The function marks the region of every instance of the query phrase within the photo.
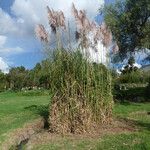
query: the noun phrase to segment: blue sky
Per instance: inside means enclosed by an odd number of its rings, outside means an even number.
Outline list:
[[[48,5],[51,9],[52,8],[59,10],[63,10],[67,18],[67,19],[71,20],[72,19],[71,14],[71,3],[74,2],[78,9],[85,9],[89,18],[93,20],[95,19],[99,22],[100,22],[104,19],[100,16],[97,16],[100,5],[104,4],[109,4],[115,1],[116,0],[69,0],[71,1],[65,0],[0,0],[0,69],[6,72],[8,71],[9,67],[21,66],[22,65],[29,69],[33,68],[37,62],[40,62],[43,58],[44,60],[44,56],[42,52],[42,46],[41,44],[35,36],[34,29],[36,25],[40,23],[44,24],[46,28],[48,27],[47,16],[45,7]]]
[[[15,0],[0,0],[0,4],[1,8],[10,13],[11,13],[11,9],[10,8],[14,1]]]
[[[19,18],[21,23],[21,15],[17,14],[14,11],[16,10],[12,10],[13,5],[15,2],[15,0],[0,0],[0,48],[0,69],[4,71],[5,72],[7,72],[9,67],[20,66],[22,65],[26,67],[27,68],[31,68],[38,62],[42,59],[43,59],[43,55],[41,51],[41,46],[39,42],[35,37],[33,33],[31,34],[29,34],[30,30],[35,29],[33,28],[26,28],[22,25],[20,25],[20,26],[16,23],[19,22]],[[22,30],[28,30],[23,33],[22,32],[21,34]],[[8,29],[7,27],[8,25]]]
[[[67,1],[69,0],[63,0],[63,4],[61,0],[6,0],[0,0],[0,69],[4,71],[5,72],[7,72],[9,67],[20,66],[22,65],[29,69],[33,68],[36,63],[43,59],[42,47],[40,43],[36,38],[34,32],[35,25],[41,23],[45,25],[46,26],[48,25],[46,15],[46,8],[45,10],[46,5],[48,5],[52,8],[56,9],[60,9],[64,10],[69,20],[71,17],[71,3],[74,2],[75,4],[79,9],[83,9],[87,10],[87,13],[90,18],[93,19],[95,18],[98,12],[99,11],[97,11],[101,4],[104,4],[104,0],[97,0],[93,1],[89,0],[73,0]],[[111,2],[113,0],[106,0],[107,2]],[[98,17],[98,21],[103,19]]]

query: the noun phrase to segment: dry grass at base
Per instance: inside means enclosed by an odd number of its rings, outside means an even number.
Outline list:
[[[130,113],[129,117],[133,117],[134,118],[138,116],[139,117],[143,117],[141,116],[145,115],[143,116],[148,115],[149,112],[145,111],[138,111]]]
[[[75,110],[76,111],[72,114],[68,107],[66,105],[58,104],[58,102],[51,106],[50,113],[51,114],[49,120],[50,124],[49,128],[50,127],[49,131],[52,133],[61,134],[65,134],[63,135],[70,133],[75,134],[79,134],[92,133],[92,132],[97,130],[97,128],[98,128],[104,125],[104,126],[112,123],[112,113],[108,114],[107,111],[107,108],[104,112],[104,107],[99,110],[100,114],[99,113],[99,117],[101,121],[97,122],[94,119],[93,121],[94,116],[92,116],[92,110],[86,106],[85,106],[79,102],[78,105],[76,103],[76,107],[73,111]],[[108,112],[111,112],[110,109]],[[112,107],[111,104],[110,106]],[[108,106],[107,107],[108,109]]]
[[[111,124],[107,125],[103,125],[98,126],[95,128],[92,129],[94,130],[89,133],[75,134],[63,134],[65,135],[59,134],[54,134],[47,131],[45,131],[41,132],[30,138],[30,139],[26,146],[27,149],[33,149],[35,145],[43,145],[52,143],[57,145],[58,144],[62,145],[64,140],[68,140],[72,142],[72,145],[75,141],[75,143],[81,140],[90,140],[90,141],[102,138],[103,136],[113,134],[118,134],[134,132],[138,130],[131,121],[129,121],[121,119],[114,119],[114,120]]]
[[[24,125],[23,128],[20,128],[15,130],[9,134],[7,136],[6,141],[4,141],[4,143],[2,145],[1,150],[17,149],[15,148],[22,143],[22,142],[30,139],[30,137],[39,132],[43,129],[44,129],[44,119],[42,118],[40,119],[38,119],[33,122],[34,123],[29,123]]]

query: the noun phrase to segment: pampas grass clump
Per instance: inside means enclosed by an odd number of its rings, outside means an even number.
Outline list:
[[[50,77],[51,93],[53,94],[51,102],[49,109],[49,123],[51,132],[60,133],[78,133],[89,132],[94,127],[99,125],[103,123],[109,123],[111,119],[112,115],[112,109],[113,103],[111,91],[111,77],[108,69],[104,65],[100,64],[93,63],[89,61],[88,57],[83,56],[84,49],[88,55],[88,49],[92,47],[95,49],[98,42],[101,41],[106,48],[108,48],[112,40],[112,36],[111,33],[105,24],[98,26],[87,18],[85,11],[81,10],[78,11],[73,4],[72,6],[72,10],[75,20],[77,28],[76,34],[76,40],[78,41],[80,50],[72,50],[71,47],[69,23],[66,28],[65,17],[62,11],[55,11],[47,6],[48,15],[48,19],[49,25],[56,38],[56,44],[57,50],[54,50],[52,59],[50,59]],[[50,38],[46,30],[43,25],[38,25],[35,30],[37,36],[40,40],[50,46]],[[61,31],[68,33],[68,43],[70,47],[69,51],[63,49],[62,35]],[[93,43],[89,37],[92,32],[94,42]]]
[[[106,123],[110,121],[112,114],[112,106],[113,102],[111,92],[111,85],[110,74],[104,65],[100,64],[90,63],[87,59],[83,58],[82,54],[78,51],[74,52],[70,52],[63,50],[58,50],[54,52],[54,57],[53,61],[51,65],[51,91],[53,95],[51,103],[49,110],[50,113],[49,118],[50,129],[52,132],[63,133],[76,133],[89,132],[94,124],[98,125],[102,123]]]

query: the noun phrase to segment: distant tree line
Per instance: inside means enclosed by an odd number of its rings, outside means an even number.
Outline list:
[[[50,72],[49,74],[50,68],[49,66],[50,64],[48,60],[44,60],[40,63],[37,63],[33,69],[29,70],[22,66],[18,67],[12,67],[9,71],[9,73],[5,74],[1,71],[0,72],[0,91],[9,90],[19,90],[28,89],[28,90],[36,88],[40,88],[49,89],[50,85],[50,79],[49,81]]]
[[[148,71],[149,72],[145,72],[141,69],[139,68],[134,64],[136,63],[134,57],[131,56],[128,60],[127,66],[126,64],[122,70],[120,70],[121,72],[120,76],[115,79],[114,77],[115,83],[119,84],[118,83],[120,84],[125,83],[145,84],[147,84],[149,82],[150,76],[150,72]]]

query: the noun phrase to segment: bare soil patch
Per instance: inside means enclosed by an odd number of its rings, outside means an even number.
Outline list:
[[[17,147],[24,142],[27,142],[31,137],[39,132],[43,129],[44,129],[44,120],[45,119],[41,118],[36,120],[32,123],[29,123],[24,125],[23,128],[18,128],[20,129],[15,130],[9,134],[7,136],[7,140],[3,142],[5,143],[2,144],[1,150],[17,149],[20,149],[18,148]]]

